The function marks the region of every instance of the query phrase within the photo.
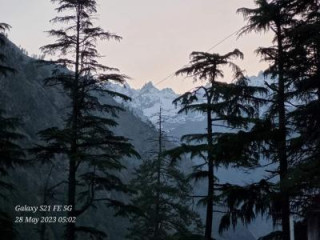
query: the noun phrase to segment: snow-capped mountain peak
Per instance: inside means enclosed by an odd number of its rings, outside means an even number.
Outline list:
[[[140,90],[140,92],[146,92],[155,91],[159,91],[153,84],[151,81],[149,82],[147,82]]]
[[[120,85],[110,84],[105,87],[109,87],[117,91],[127,95],[133,99],[129,102],[124,102],[119,99],[115,100],[123,104],[143,120],[146,121],[151,121],[155,126],[158,120],[158,116],[161,106],[162,111],[167,123],[173,124],[178,123],[182,124],[186,122],[187,115],[183,114],[178,114],[179,109],[172,103],[179,95],[174,92],[171,88],[166,88],[161,90],[154,86],[153,82],[148,82],[140,89],[133,89],[127,84],[124,88]],[[187,117],[195,121],[202,119],[202,115],[198,114],[194,114],[193,118]]]
[[[161,90],[156,87],[152,82],[148,82],[140,89],[133,89],[127,83],[123,86],[120,85],[110,84],[106,87],[112,88],[114,90],[127,95],[133,99],[129,102],[124,102],[120,99],[116,99],[116,101],[120,102],[124,105],[144,121],[151,121],[155,126],[158,121],[159,112],[161,107],[166,122],[169,127],[169,131],[173,126],[185,124],[187,122],[198,122],[204,120],[204,116],[202,114],[189,112],[187,117],[185,114],[178,114],[179,108],[172,103],[179,95],[174,92],[171,88],[165,88]],[[257,76],[249,77],[251,85],[259,86],[263,86],[264,82],[270,80],[270,78],[265,78],[262,72]]]

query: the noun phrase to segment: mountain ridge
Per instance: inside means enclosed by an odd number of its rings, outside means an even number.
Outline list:
[[[185,124],[189,119],[193,122],[199,122],[204,120],[206,117],[199,113],[190,112],[187,117],[185,114],[178,114],[179,108],[172,103],[174,99],[175,99],[181,95],[173,91],[173,89],[169,88],[165,88],[161,89],[157,88],[151,81],[145,83],[142,87],[137,89],[133,88],[127,83],[125,85],[109,84],[105,87],[111,87],[113,90],[118,91],[129,96],[132,100],[128,102],[125,102],[119,98],[115,98],[116,101],[122,104],[133,112],[136,116],[140,117],[143,121],[152,123],[155,127],[158,119],[157,116],[161,106],[162,111],[166,117],[167,124],[168,130],[167,128],[168,133],[174,129],[168,125],[173,124],[179,124],[177,125]],[[256,76],[248,77],[250,85],[263,86],[265,80],[270,81],[270,77],[265,77],[262,71]]]

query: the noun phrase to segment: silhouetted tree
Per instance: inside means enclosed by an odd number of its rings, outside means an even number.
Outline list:
[[[49,31],[50,35],[57,39],[54,43],[42,47],[44,54],[57,54],[60,58],[51,62],[54,66],[53,75],[44,82],[49,86],[58,85],[62,86],[64,91],[70,98],[69,112],[64,122],[63,128],[53,127],[40,132],[41,139],[47,143],[34,149],[42,160],[52,160],[57,156],[68,164],[67,172],[68,182],[67,204],[73,207],[68,214],[68,221],[65,234],[68,240],[75,240],[77,231],[97,239],[102,239],[106,237],[106,233],[89,226],[77,226],[75,220],[98,202],[104,202],[110,206],[118,207],[124,205],[109,196],[108,191],[127,192],[127,188],[116,173],[126,168],[121,162],[122,157],[137,155],[127,138],[115,135],[112,128],[118,125],[116,121],[117,113],[123,109],[99,98],[100,95],[117,96],[129,101],[126,96],[104,88],[106,82],[113,81],[121,84],[125,82],[126,76],[119,74],[116,69],[105,66],[97,62],[100,57],[95,45],[98,40],[120,39],[120,37],[105,31],[99,27],[95,27],[92,21],[97,11],[95,0],[52,0],[53,3],[59,3],[56,12],[60,13],[64,12],[68,15],[55,17],[51,22],[65,24],[64,28]]]
[[[314,206],[314,204],[320,193],[320,169],[319,160],[320,134],[319,130],[320,122],[319,114],[320,104],[320,83],[319,79],[320,75],[320,16],[319,12],[320,8],[319,1],[304,0],[300,1],[291,1],[291,7],[297,19],[296,23],[287,33],[287,41],[291,48],[290,49],[293,60],[291,64],[290,73],[294,80],[294,90],[295,109],[289,116],[291,117],[296,135],[291,142],[292,160],[293,164],[289,170],[289,179],[288,183],[295,198],[293,204],[292,203],[294,212],[298,212],[300,216],[305,216]]]
[[[206,179],[208,186],[207,195],[201,200],[207,205],[206,218],[205,239],[212,239],[212,230],[214,205],[218,203],[218,194],[223,189],[214,173],[214,169],[222,165],[231,166],[247,166],[256,165],[258,158],[250,158],[242,151],[242,157],[235,158],[237,149],[237,144],[241,144],[241,140],[236,138],[235,133],[222,132],[218,130],[214,131],[214,127],[223,127],[237,130],[246,129],[250,122],[254,121],[259,106],[264,100],[255,97],[254,94],[266,92],[264,88],[249,86],[246,78],[244,77],[243,72],[232,60],[238,58],[243,58],[243,54],[238,49],[224,55],[196,52],[191,53],[191,60],[189,65],[176,72],[177,75],[186,75],[194,78],[195,81],[203,81],[207,84],[196,88],[195,90],[185,93],[174,101],[174,103],[183,105],[179,113],[184,112],[193,111],[202,113],[206,115],[206,133],[192,134],[183,136],[181,140],[185,142],[182,146],[172,150],[169,153],[174,160],[179,158],[185,153],[190,153],[192,158],[197,156],[204,160],[204,163],[195,167],[194,179]],[[223,67],[230,67],[234,74],[235,83],[229,83],[217,81],[224,76],[223,71]]]
[[[287,73],[288,62],[287,53],[288,47],[285,41],[285,33],[294,21],[287,7],[288,1],[279,1],[255,0],[256,8],[251,9],[247,8],[242,8],[237,11],[243,14],[248,24],[241,30],[240,35],[254,31],[257,32],[266,32],[270,30],[274,33],[274,46],[264,48],[260,48],[256,51],[262,55],[263,59],[271,64],[264,74],[269,75],[277,81],[271,84],[267,84],[272,96],[270,105],[267,117],[274,123],[269,131],[273,131],[266,136],[274,135],[276,142],[270,149],[269,157],[279,163],[279,170],[277,171],[280,177],[280,204],[278,209],[281,213],[281,219],[283,239],[290,240],[290,203],[288,190],[285,183],[287,178],[289,165],[288,160],[288,152],[287,141],[290,135],[288,128],[289,123],[287,115],[288,111],[286,108],[291,81]],[[272,154],[274,149],[276,153]]]
[[[157,149],[151,153],[150,159],[144,160],[135,173],[135,176],[131,183],[132,188],[135,192],[131,203],[139,210],[129,218],[133,226],[129,228],[128,239],[141,240],[162,240],[180,236],[189,237],[195,233],[192,231],[199,231],[201,225],[201,221],[199,217],[191,208],[191,198],[190,194],[192,189],[188,179],[183,172],[166,157],[163,154],[166,148],[166,135],[163,129],[163,115],[160,107],[158,126],[158,138],[156,141]]]
[[[277,170],[268,169],[269,176],[258,182],[246,186],[228,185],[223,186],[222,197],[228,205],[228,213],[223,216],[219,230],[227,229],[231,224],[235,225],[239,219],[244,223],[249,223],[259,214],[266,214],[271,215],[276,223],[280,220],[282,225],[282,230],[271,233],[260,239],[290,239],[290,226],[289,221],[290,213],[297,213],[300,217],[314,207],[316,197],[319,193],[318,139],[318,104],[319,50],[319,5],[317,1],[268,1],[255,1],[257,8],[253,9],[242,8],[237,11],[242,12],[249,23],[241,30],[240,35],[253,31],[272,31],[274,35],[274,46],[258,49],[257,52],[262,55],[263,60],[270,63],[270,67],[265,71],[265,75],[271,76],[274,82],[264,82],[269,90],[268,109],[254,124],[248,132],[241,132],[237,134],[242,143],[237,145],[239,157],[244,151],[253,156],[258,152],[261,157],[270,161],[269,167],[276,162]],[[270,179],[280,176],[280,182],[276,183]],[[258,151],[252,151],[252,146],[259,146]]]

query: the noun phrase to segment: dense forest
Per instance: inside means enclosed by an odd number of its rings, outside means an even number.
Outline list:
[[[125,86],[129,77],[118,69],[101,64],[102,55],[97,46],[100,41],[121,41],[121,37],[97,26],[97,0],[51,0],[56,6],[57,16],[50,21],[59,27],[47,31],[52,42],[40,48],[45,57],[31,58],[26,55],[10,41],[10,23],[0,23],[0,234],[0,238],[6,240],[19,239],[30,240],[82,239],[182,240],[242,239],[277,240],[320,240],[320,2],[316,0],[254,0],[255,8],[241,8],[236,12],[244,17],[245,24],[237,33],[239,39],[248,34],[270,33],[273,37],[271,44],[255,50],[260,59],[268,64],[261,82],[252,82],[238,62],[245,57],[240,49],[232,49],[227,53],[218,53],[195,51],[190,54],[189,62],[176,71],[175,76],[182,76],[195,83],[196,87],[175,98],[173,102],[180,114],[190,118],[200,113],[204,124],[203,131],[187,131],[178,141],[172,138],[165,127],[166,116],[160,105],[155,124],[147,124],[126,107],[126,102],[135,101],[114,86]],[[217,172],[223,168],[226,175],[241,171],[249,174],[257,170],[263,173],[252,182],[239,178],[238,183],[221,180]],[[267,222],[273,230],[261,235],[247,238],[240,235],[242,227],[257,226],[261,220]],[[224,77],[231,73],[231,78]]]

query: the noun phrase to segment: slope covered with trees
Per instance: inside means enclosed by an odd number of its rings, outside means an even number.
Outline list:
[[[22,139],[23,135],[18,131],[21,126],[21,122],[18,118],[8,117],[8,116],[3,108],[0,108],[0,196],[4,201],[8,201],[8,195],[13,191],[14,187],[11,180],[7,178],[10,169],[11,169],[22,163],[23,158],[24,160],[25,154],[23,148],[20,146],[18,141]],[[5,23],[0,23],[0,80],[3,85],[9,79],[5,79],[5,77],[10,78],[14,74],[15,70],[12,65],[8,65],[7,59],[8,57],[5,50],[6,39],[5,35],[5,31],[9,30],[10,26]],[[4,209],[0,209],[0,232],[3,237],[7,239],[14,239],[16,233],[15,232],[13,224],[12,216],[9,216],[7,212],[6,213]]]
[[[121,40],[119,36],[105,31],[96,25],[97,0],[50,0],[55,4],[58,15],[53,20],[60,28],[47,31],[56,41],[41,48],[46,55],[53,55],[54,60],[33,59],[26,56],[8,40],[5,35],[10,26],[0,22],[0,204],[0,233],[7,239],[109,239],[157,239],[161,240],[178,239],[223,239],[223,232],[240,224],[247,226],[260,216],[271,217],[276,230],[260,239],[290,240],[293,226],[290,219],[307,222],[312,232],[311,220],[318,218],[319,204],[320,87],[319,83],[320,71],[320,5],[318,0],[254,0],[255,7],[238,9],[246,23],[239,33],[239,37],[255,32],[273,34],[273,40],[268,47],[261,47],[256,50],[261,59],[270,65],[263,73],[269,79],[258,86],[251,85],[244,72],[234,61],[243,58],[242,52],[237,49],[224,55],[204,52],[193,52],[190,56],[190,63],[175,73],[191,78],[199,85],[175,99],[173,103],[180,107],[180,113],[198,112],[206,121],[205,131],[184,135],[181,140],[181,145],[165,152],[161,112],[158,131],[141,121],[113,100],[113,96],[128,102],[130,98],[109,88],[108,82],[124,84],[128,78],[117,69],[100,64],[101,55],[95,46],[99,40]],[[29,218],[31,214],[15,211],[15,205],[47,205],[64,204],[69,210],[60,214],[67,220],[61,224],[42,223],[36,226],[29,224],[13,224],[12,216]],[[244,170],[267,169],[258,181],[245,184],[219,182],[216,172],[222,166],[229,175],[229,169]],[[198,235],[199,216],[190,208],[191,198],[197,198],[206,207],[203,234]],[[206,188],[206,193],[202,195],[193,195],[190,177]],[[220,235],[213,233],[214,217],[222,215],[219,226]],[[154,151],[153,155],[139,165],[139,153]],[[180,168],[192,165],[194,170],[188,178]],[[224,70],[233,73],[233,79],[224,79]],[[37,212],[32,217],[50,216],[50,214]],[[158,146],[154,146],[151,141],[156,135]],[[320,233],[317,228],[310,235]],[[177,164],[177,160],[181,160],[182,165]],[[189,158],[197,160],[187,162]],[[132,185],[127,184],[132,179]]]
[[[16,116],[24,123],[19,130],[26,138],[19,140],[20,145],[27,149],[31,149],[37,144],[43,144],[38,137],[37,133],[44,128],[55,126],[61,128],[64,126],[64,121],[65,117],[68,112],[66,108],[70,103],[69,97],[65,94],[59,86],[53,87],[45,87],[42,80],[51,76],[52,67],[48,66],[44,66],[40,67],[36,60],[24,55],[18,47],[6,40],[5,52],[9,53],[8,54],[7,62],[11,67],[14,62],[16,65],[16,73],[5,79],[0,89],[0,99],[1,105],[6,112],[8,116]],[[59,162],[52,161],[55,166],[50,176],[51,163],[43,165],[37,160],[33,160],[34,166],[29,165],[24,168],[20,168],[8,169],[10,182],[12,182],[16,190],[8,195],[8,201],[1,203],[6,213],[12,216],[22,216],[13,210],[16,205],[42,205],[45,184],[48,180],[49,189],[67,178],[67,162],[57,161]],[[156,132],[150,125],[146,124],[129,112],[119,112],[118,125],[112,128],[115,134],[121,136],[126,135],[131,141],[137,151],[142,152],[148,149],[151,151],[152,146],[146,140],[156,136]],[[78,222],[84,225],[96,224],[97,228],[101,229],[107,234],[109,239],[124,239],[126,234],[126,230],[129,226],[129,222],[124,218],[113,216],[116,212],[104,204],[99,202],[97,206],[100,210],[98,211],[94,208],[89,209],[85,217]],[[28,224],[26,225],[15,225],[15,229],[19,240],[22,236],[26,239],[38,239],[40,226]],[[123,162],[127,170],[116,175],[126,184],[132,176],[132,170],[140,163],[136,158],[124,157]],[[61,239],[64,232],[64,224],[47,224],[46,239]],[[60,204],[64,202],[66,189],[65,185],[59,185],[54,191],[53,198],[49,199],[48,204]],[[112,192],[108,197],[124,202],[128,202],[128,196],[120,193]],[[109,96],[98,95],[100,101],[106,104],[114,105],[122,107]],[[35,217],[40,217],[40,214],[36,214]],[[107,113],[101,115],[108,117]]]

